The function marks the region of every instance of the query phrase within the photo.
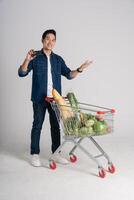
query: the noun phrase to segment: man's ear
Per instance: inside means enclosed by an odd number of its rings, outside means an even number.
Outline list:
[[[41,39],[42,44],[43,43],[43,39]]]

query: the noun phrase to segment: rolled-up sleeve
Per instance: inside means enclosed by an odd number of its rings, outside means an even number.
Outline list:
[[[68,67],[67,66],[65,63],[65,62],[60,56],[61,66],[61,74],[66,77],[66,78],[71,80],[72,79],[71,74],[71,69]]]
[[[28,75],[28,73],[32,70],[33,66],[33,59],[31,62],[30,60],[27,71],[23,71],[20,66],[19,70],[18,68],[18,74],[20,77],[24,77]]]

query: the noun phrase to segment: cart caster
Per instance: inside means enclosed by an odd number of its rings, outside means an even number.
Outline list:
[[[77,159],[76,155],[72,154],[70,156],[70,161],[73,163],[77,161]]]
[[[57,166],[56,167],[56,163],[53,161],[52,160],[49,164],[50,169],[55,170]]]
[[[105,178],[106,174],[105,170],[104,169],[100,169],[99,172],[99,177],[104,178]]]
[[[112,163],[110,166],[109,164],[108,171],[108,172],[113,173],[115,172],[115,167]]]

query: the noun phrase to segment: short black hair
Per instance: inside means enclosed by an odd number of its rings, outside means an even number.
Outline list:
[[[46,30],[42,35],[42,40],[45,39],[46,35],[51,33],[52,34],[55,36],[55,40],[56,38],[56,31],[52,29],[48,29],[50,30]]]

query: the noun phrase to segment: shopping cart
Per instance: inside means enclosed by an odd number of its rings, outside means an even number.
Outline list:
[[[77,161],[77,156],[73,153],[75,152],[77,148],[81,149],[87,156],[97,164],[98,168],[98,173],[99,177],[104,178],[106,175],[106,171],[111,172],[109,173],[114,173],[115,171],[115,167],[112,162],[109,156],[96,141],[93,137],[96,136],[100,136],[112,133],[113,132],[114,124],[114,116],[115,110],[113,109],[107,108],[100,106],[89,104],[78,102],[79,108],[80,109],[76,109],[75,107],[70,106],[70,104],[67,98],[63,98],[66,100],[67,105],[60,105],[52,98],[46,97],[46,99],[45,100],[51,104],[52,108],[55,112],[58,122],[60,126],[63,131],[63,140],[61,144],[57,150],[54,153],[60,152],[64,145],[68,142],[72,142],[74,145],[70,152],[69,153],[70,161],[73,163]],[[96,156],[93,155],[82,146],[82,141],[86,138],[88,138],[95,146],[99,151],[99,154],[95,155]],[[49,165],[50,169],[56,169],[56,166],[57,167],[52,154],[52,156],[49,160]],[[99,157],[104,157],[107,161],[108,166],[106,170],[104,168],[98,158],[101,158]],[[64,113],[64,107],[66,112],[68,106],[69,109],[69,118],[68,116],[66,117]]]

